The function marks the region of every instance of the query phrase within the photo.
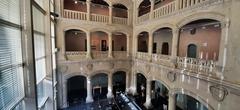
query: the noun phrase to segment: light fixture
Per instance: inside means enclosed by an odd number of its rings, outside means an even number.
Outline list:
[[[77,0],[73,3],[77,4],[79,2]]]

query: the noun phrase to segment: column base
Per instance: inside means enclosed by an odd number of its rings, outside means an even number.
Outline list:
[[[144,105],[147,109],[151,109],[153,107],[151,101],[152,100],[147,100],[144,104]]]
[[[90,55],[86,55],[87,60],[88,59],[92,59],[92,56],[89,54]]]
[[[87,97],[86,99],[86,103],[90,103],[94,101],[92,97]]]
[[[114,97],[112,93],[113,92],[108,92],[107,94],[107,98],[113,98]]]

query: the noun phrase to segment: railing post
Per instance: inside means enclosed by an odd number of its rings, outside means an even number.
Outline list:
[[[155,0],[150,0],[151,4],[151,6],[149,18],[150,20],[154,18],[153,14],[154,8],[154,4]]]
[[[179,10],[179,0],[176,0],[175,5],[175,10]]]
[[[87,7],[87,21],[90,21],[90,4],[91,4],[90,0],[88,0],[86,1]]]
[[[112,55],[112,33],[108,33],[108,38],[109,36],[108,41],[109,39],[109,44],[108,57],[110,58],[114,57]]]
[[[113,19],[112,15],[112,11],[113,7],[111,3],[109,6],[109,24],[112,24],[112,17]]]

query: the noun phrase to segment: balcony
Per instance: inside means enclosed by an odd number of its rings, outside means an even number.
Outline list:
[[[83,51],[67,51],[65,54],[67,60],[73,61],[86,60],[87,57],[88,59],[87,52]],[[109,56],[109,52],[107,51],[92,51],[91,54],[91,58],[94,59],[103,59],[105,60],[110,58]],[[128,57],[127,52],[125,51],[113,51],[113,57],[111,58],[118,59],[127,59]]]
[[[177,57],[177,68],[184,70],[186,70],[193,73],[202,73],[204,75],[210,76],[214,76],[216,71],[216,62],[212,60],[205,60],[193,58],[181,57]]]
[[[165,16],[180,12],[180,11],[184,11],[188,9],[192,9],[200,7],[207,6],[214,4],[223,2],[225,0],[176,0],[174,1],[173,1],[153,10],[148,13],[138,17],[137,20],[137,22],[138,24],[149,20],[152,18],[153,19],[158,19]]]

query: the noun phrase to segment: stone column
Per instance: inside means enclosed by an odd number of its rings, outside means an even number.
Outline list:
[[[90,7],[91,1],[89,0],[86,1],[87,7],[87,21],[90,21],[90,9],[91,5]]]
[[[149,59],[147,60],[151,61],[151,59],[153,48],[153,33],[151,31],[149,34],[149,40],[148,49]]]
[[[155,0],[150,0],[151,4],[150,15],[150,20],[154,18],[153,14],[155,13],[153,13],[154,9],[154,4]]]
[[[109,7],[109,24],[112,24],[112,17],[113,19],[112,12],[113,6],[110,4]]]
[[[113,88],[112,85],[112,74],[111,72],[108,76],[108,89],[107,98],[112,98],[113,97],[112,88]]]
[[[92,91],[91,79],[89,75],[87,78],[87,94],[86,103],[88,103],[93,102]]]
[[[128,16],[127,24],[130,25],[131,25],[131,10],[129,8],[127,11],[128,15],[127,18]]]
[[[131,56],[130,55],[130,37],[131,36],[127,35],[127,57]]]
[[[172,30],[172,36],[173,34],[172,41],[172,46],[171,55],[174,59],[177,55],[178,43],[179,34],[179,30],[180,29],[176,28]]]
[[[132,85],[131,89],[132,95],[136,95],[137,93],[137,75],[134,73],[132,73]]]
[[[62,93],[63,99],[63,103],[62,107],[65,108],[69,107],[68,106],[67,95],[67,81],[64,81],[63,84],[63,95]]]
[[[108,39],[109,45],[108,54],[109,59],[110,58],[114,57],[112,55],[112,33],[108,33]]]
[[[151,100],[151,80],[149,79],[147,79],[146,92],[146,103],[145,101],[144,106],[148,109],[152,107]]]
[[[91,56],[91,43],[90,32],[88,32],[86,33],[87,39],[87,52],[86,57],[89,59],[93,58]]]
[[[128,93],[129,91],[129,73],[126,73],[126,87],[125,92]]]
[[[175,101],[176,97],[175,99],[176,96],[177,95],[171,92],[169,92],[168,106],[168,110],[175,110],[176,108],[176,99]]]

